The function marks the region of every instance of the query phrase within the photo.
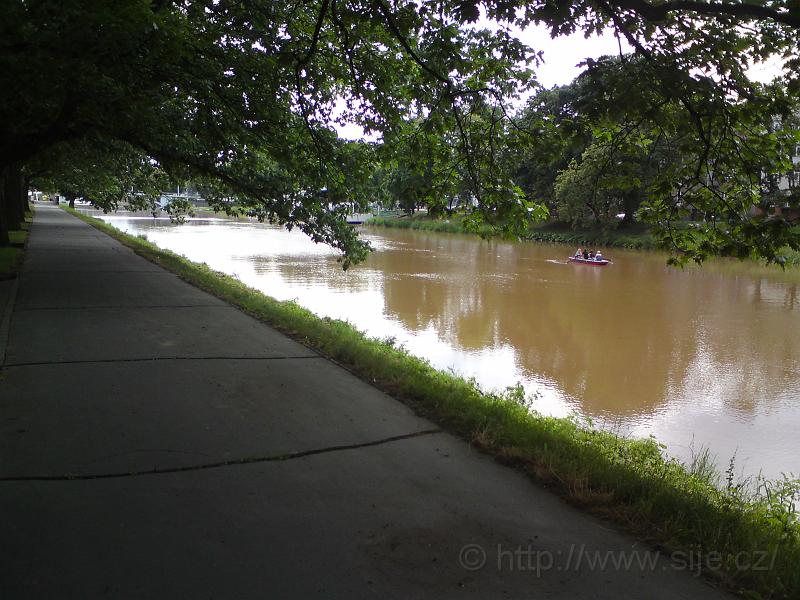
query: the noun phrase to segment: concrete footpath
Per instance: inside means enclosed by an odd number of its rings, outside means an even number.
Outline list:
[[[10,309],[0,387],[0,598],[278,598],[719,599],[728,597],[697,578],[691,561],[673,562],[560,501],[513,470],[501,466],[322,357],[145,260],[102,233],[54,207],[38,205],[25,262]],[[1,309],[11,292],[11,285],[3,287]]]

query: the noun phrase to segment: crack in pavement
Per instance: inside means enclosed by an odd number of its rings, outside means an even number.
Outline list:
[[[242,361],[246,360],[257,361],[294,360],[301,359],[320,359],[324,357],[317,355],[301,355],[299,356],[283,356],[263,357],[241,356],[218,356],[196,357],[175,356],[169,357],[151,357],[108,359],[91,359],[37,362],[13,363],[7,363],[2,365],[3,368],[36,366],[47,366],[81,364],[128,363],[166,361],[180,361],[229,360]]]
[[[118,273],[152,273],[157,272],[154,268],[144,269],[89,269],[85,268],[63,269],[40,269],[30,268],[25,271],[31,274],[51,274],[74,273],[95,274]]]
[[[0,365],[4,364],[10,336],[10,330],[12,314],[15,304],[18,291],[20,277],[16,277],[11,285],[7,300],[0,313]]]
[[[101,310],[107,310],[112,309],[117,310],[140,309],[174,309],[197,308],[232,308],[231,305],[217,303],[207,304],[163,305],[121,305],[117,304],[95,305],[69,306],[40,306],[26,307],[24,306],[15,308],[14,313],[38,311],[54,311]]]
[[[413,438],[442,433],[442,429],[436,428],[355,444],[332,446],[303,451],[257,457],[249,457],[209,463],[179,467],[163,468],[112,473],[90,474],[41,475],[0,477],[0,482],[29,482],[80,481],[134,477],[215,469],[225,467],[270,462],[282,462],[322,454],[358,449],[381,445]]]

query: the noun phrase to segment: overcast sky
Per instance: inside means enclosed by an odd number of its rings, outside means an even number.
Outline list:
[[[604,55],[619,55],[619,45],[617,39],[610,31],[602,36],[592,36],[586,39],[581,31],[571,35],[558,37],[554,39],[550,37],[549,31],[545,26],[532,25],[525,30],[517,32],[517,36],[531,48],[543,51],[544,64],[535,69],[537,79],[542,86],[548,88],[569,83],[582,72],[583,68],[576,65],[587,58],[598,58]],[[624,53],[632,50],[624,41],[622,47]]]
[[[587,39],[580,33],[551,39],[549,32],[544,26],[532,26],[524,31],[518,31],[517,36],[534,50],[544,52],[544,64],[534,68],[538,82],[546,88],[570,83],[584,68],[576,66],[586,58],[597,58],[604,55],[619,53],[619,46],[616,37],[610,32],[603,36],[593,36]],[[354,125],[343,126],[335,126],[340,136],[350,139],[360,139],[364,136],[361,128]],[[492,24],[483,22],[477,25],[486,27]],[[629,52],[630,48],[625,44],[622,51]]]
[[[618,55],[620,50],[619,42],[611,30],[607,30],[603,35],[586,38],[581,31],[568,36],[561,36],[554,39],[550,37],[549,31],[545,26],[533,25],[523,31],[518,31],[517,36],[533,49],[544,51],[544,64],[536,69],[537,78],[540,84],[547,88],[570,83],[584,69],[576,65],[588,58],[598,58],[604,55]],[[756,65],[749,70],[749,75],[752,80],[767,84],[780,74],[781,59],[777,57],[765,64]],[[622,40],[622,51],[626,53],[634,50],[626,41]]]
[[[544,63],[535,68],[536,78],[544,88],[571,83],[585,68],[576,66],[587,58],[598,58],[605,55],[618,55],[620,50],[619,41],[610,29],[602,35],[585,38],[583,32],[577,32],[571,35],[551,38],[548,28],[540,25],[532,25],[523,31],[517,31],[517,36],[535,51],[542,50]],[[752,67],[749,72],[750,78],[766,84],[781,74],[781,61],[777,56],[774,60]],[[338,134],[348,139],[359,139],[363,137],[363,131],[357,126],[337,127]],[[622,40],[622,51],[627,53],[633,51],[626,41]],[[476,25],[482,27],[492,27],[491,22],[479,21]]]

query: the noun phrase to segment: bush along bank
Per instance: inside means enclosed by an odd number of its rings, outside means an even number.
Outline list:
[[[755,598],[800,598],[800,527],[796,510],[800,482],[793,480],[735,482],[733,464],[726,473],[719,473],[704,453],[688,466],[664,455],[664,448],[653,439],[628,439],[597,428],[576,418],[550,418],[531,412],[529,399],[521,387],[512,387],[501,393],[484,392],[473,382],[439,370],[395,346],[391,340],[370,339],[347,323],[317,316],[293,302],[278,302],[229,276],[155,246],[147,240],[127,235],[103,222],[71,211],[75,215],[111,235],[144,257],[234,305],[341,364],[355,374],[411,406],[415,411],[546,485],[570,501],[614,521],[663,550],[689,553],[696,558],[695,571],[708,575],[726,587]]]
[[[600,229],[579,231],[552,225],[534,226],[524,240],[582,246],[586,245],[635,249],[656,249],[656,243],[647,230],[640,227],[629,231],[625,229],[606,231]],[[455,217],[448,219],[435,219],[427,217],[398,218],[394,217],[374,217],[364,224],[373,227],[385,227],[447,233],[466,233],[462,226],[463,218]],[[483,227],[476,233],[489,235],[490,227]]]
[[[653,250],[657,248],[655,242],[649,234],[630,234],[619,231],[603,232],[575,232],[553,231],[542,229],[533,229],[525,239],[529,241],[559,243],[580,246],[598,246],[642,250]]]

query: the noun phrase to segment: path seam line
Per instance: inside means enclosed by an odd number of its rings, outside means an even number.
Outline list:
[[[2,365],[5,367],[17,367],[40,366],[84,364],[125,363],[131,363],[165,361],[182,361],[225,360],[233,360],[238,361],[242,360],[263,361],[307,359],[311,359],[324,358],[319,355],[302,355],[300,356],[281,356],[263,357],[241,356],[216,356],[184,357],[180,356],[164,357],[127,358],[113,359],[92,359],[76,360],[11,363]]]
[[[156,269],[140,269],[118,270],[107,269],[75,268],[69,269],[27,269],[27,273],[38,274],[71,274],[75,273],[96,274],[118,273],[122,274],[133,273],[157,273]]]
[[[10,334],[10,329],[11,317],[14,308],[21,273],[15,277],[11,286],[11,290],[6,303],[0,316],[0,366],[5,366],[5,360]]]
[[[41,475],[0,477],[0,482],[19,482],[80,481],[123,478],[207,470],[240,465],[274,462],[283,462],[315,455],[366,448],[419,437],[441,433],[444,431],[437,428],[418,431],[412,433],[394,436],[363,443],[333,446],[303,451],[256,457],[249,457],[182,467],[158,468],[125,472],[94,474]]]
[[[87,305],[77,306],[41,306],[25,307],[24,305],[16,308],[15,312],[52,311],[93,310],[106,310],[149,309],[175,309],[198,308],[233,308],[228,304],[215,303],[211,304],[164,305],[125,305],[121,306],[117,304],[100,305],[92,306]]]

